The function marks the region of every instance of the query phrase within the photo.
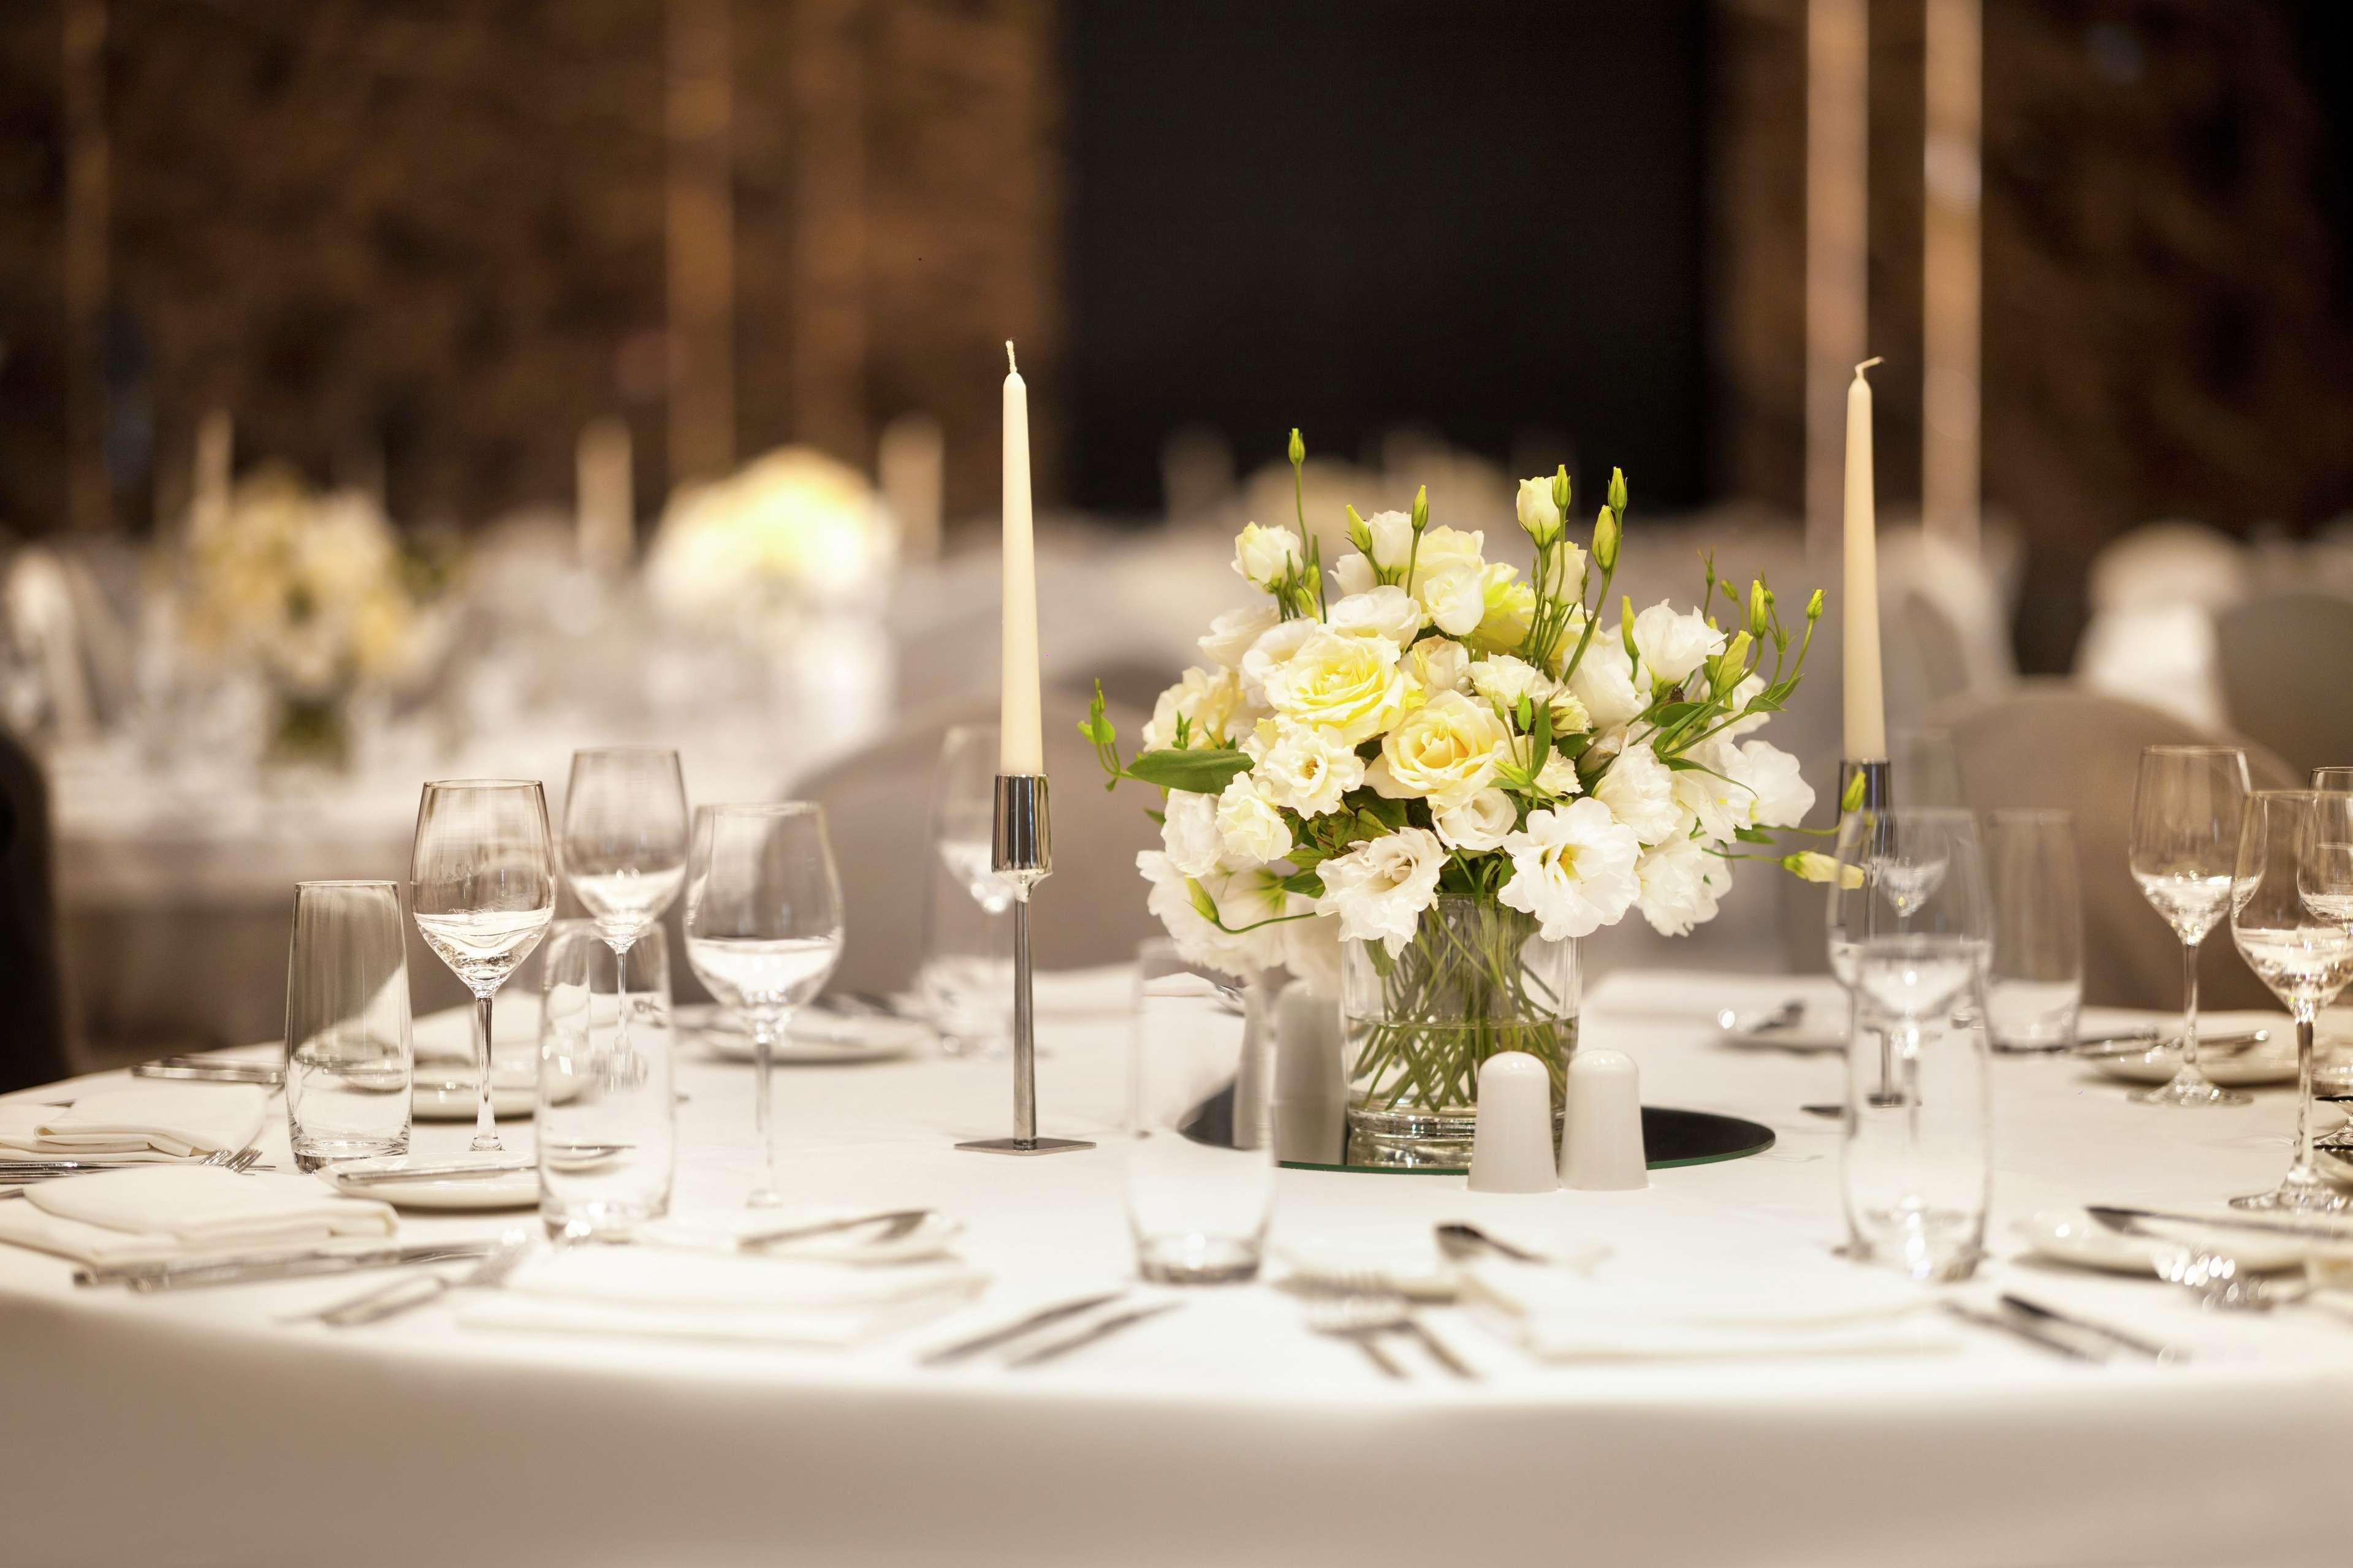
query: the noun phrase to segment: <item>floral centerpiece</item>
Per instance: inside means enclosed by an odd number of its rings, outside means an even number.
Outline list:
[[[859,471],[811,448],[788,447],[765,455],[724,479],[685,487],[671,499],[648,554],[647,584],[657,604],[683,618],[739,617],[742,629],[765,632],[791,623],[800,612],[864,592],[881,581],[889,567],[890,538],[873,488]]]
[[[189,539],[187,632],[197,650],[257,670],[270,692],[274,711],[263,760],[272,765],[345,766],[351,758],[351,700],[360,689],[396,679],[416,667],[419,650],[420,608],[414,580],[418,569],[403,552],[397,535],[375,504],[359,492],[315,493],[290,473],[271,468],[237,486],[217,516],[202,519]]]
[[[1565,469],[1519,485],[1516,515],[1535,549],[1531,574],[1485,559],[1482,533],[1431,523],[1425,489],[1409,512],[1345,513],[1350,552],[1326,566],[1301,509],[1297,529],[1248,524],[1237,538],[1234,568],[1262,597],[1219,616],[1199,644],[1207,658],[1160,696],[1136,755],[1124,759],[1099,694],[1083,729],[1110,776],[1161,788],[1163,848],[1138,857],[1151,907],[1188,960],[1250,979],[1284,965],[1342,1002],[1351,1130],[1393,1163],[1460,1163],[1474,1128],[1478,1067],[1496,1051],[1527,1050],[1548,1066],[1558,1111],[1577,1015],[1575,942],[1638,910],[1661,933],[1681,936],[1715,915],[1738,858],[1767,858],[1818,880],[1830,865],[1819,853],[1781,853],[1774,831],[1796,826],[1815,800],[1792,757],[1754,736],[1796,689],[1823,601],[1816,591],[1795,631],[1761,577],[1741,591],[1707,564],[1698,607],[1609,605],[1629,504],[1624,476],[1614,471],[1588,545],[1567,538],[1570,481]],[[1289,449],[1295,474],[1305,453],[1295,430]]]

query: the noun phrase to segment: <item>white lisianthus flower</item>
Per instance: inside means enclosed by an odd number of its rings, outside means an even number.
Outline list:
[[[1279,624],[1279,610],[1270,603],[1225,612],[1212,620],[1210,632],[1198,639],[1198,647],[1217,665],[1227,668],[1239,667],[1246,654],[1266,632]]]
[[[1643,675],[1653,683],[1679,684],[1725,647],[1726,635],[1710,625],[1699,612],[1679,612],[1664,600],[1635,615],[1632,635]]]
[[[1269,672],[1264,682],[1267,703],[1279,715],[1308,726],[1330,726],[1347,744],[1354,745],[1379,735],[1402,715],[1413,689],[1398,667],[1398,647],[1378,637],[1342,635],[1320,628],[1287,661]]]
[[[1561,510],[1554,502],[1554,477],[1539,476],[1520,480],[1516,496],[1516,517],[1521,527],[1539,548],[1558,540],[1566,522]]]
[[[1381,585],[1347,595],[1331,606],[1326,622],[1332,631],[1382,637],[1402,648],[1411,644],[1424,624],[1420,606],[1399,586]]]
[[[1156,700],[1154,714],[1142,731],[1142,743],[1145,751],[1175,747],[1178,719],[1187,720],[1188,747],[1202,748],[1224,743],[1231,735],[1248,705],[1239,679],[1232,669],[1221,668],[1212,671],[1197,667],[1187,669],[1177,684],[1165,690]]]
[[[1368,841],[1349,853],[1324,861],[1318,868],[1326,891],[1316,906],[1317,913],[1338,915],[1342,940],[1382,941],[1392,956],[1401,952],[1415,932],[1420,913],[1435,900],[1438,879],[1447,859],[1446,848],[1430,830],[1409,826]]]
[[[1767,684],[1762,676],[1752,672],[1736,686],[1728,700],[1728,711],[1738,714],[1753,699],[1762,694]],[[1725,741],[1736,741],[1762,728],[1772,715],[1766,713],[1759,713],[1737,719],[1725,725],[1715,738]]]
[[[1413,579],[1408,589],[1424,608],[1430,620],[1451,637],[1461,637],[1477,629],[1487,613],[1483,532],[1440,526],[1428,528],[1412,552]]]
[[[1537,773],[1535,783],[1539,790],[1550,795],[1565,798],[1577,795],[1582,790],[1582,783],[1575,763],[1556,750],[1548,754]]]
[[[1214,819],[1227,861],[1237,865],[1257,866],[1282,858],[1293,847],[1293,833],[1279,809],[1262,795],[1250,773],[1237,773],[1215,802]]]
[[[1341,995],[1342,959],[1339,919],[1327,915],[1288,921],[1278,929],[1284,934],[1284,965],[1310,992],[1327,1002],[1336,1003]]]
[[[1405,511],[1390,510],[1378,512],[1364,520],[1371,552],[1344,556],[1333,565],[1335,580],[1345,595],[1363,593],[1377,585],[1384,573],[1395,576],[1403,573],[1411,553],[1413,538],[1410,515]]]
[[[1256,586],[1271,592],[1280,583],[1299,574],[1305,557],[1298,534],[1287,527],[1266,528],[1253,522],[1247,523],[1236,539],[1234,570]]]
[[[1537,917],[1546,940],[1577,939],[1622,918],[1640,893],[1636,867],[1641,848],[1631,830],[1614,819],[1608,807],[1588,797],[1531,814],[1524,829],[1507,836],[1502,847],[1513,861],[1513,875],[1497,896],[1502,903]]]
[[[1535,617],[1535,596],[1533,585],[1519,580],[1516,569],[1505,563],[1486,565],[1481,575],[1482,607],[1481,620],[1472,634],[1472,640],[1484,651],[1494,652],[1514,650],[1525,642]]]
[[[1811,809],[1817,797],[1814,789],[1802,778],[1798,759],[1767,742],[1751,740],[1739,746],[1736,761],[1727,756],[1727,770],[1734,782],[1753,792],[1752,818],[1758,826],[1774,827],[1795,826]]]
[[[1167,797],[1162,822],[1163,850],[1171,865],[1182,875],[1196,879],[1206,877],[1226,866],[1225,844],[1218,820],[1219,797],[1187,791],[1172,791]]]
[[[1549,676],[1514,656],[1500,654],[1472,663],[1468,672],[1471,684],[1477,695],[1503,705],[1507,711],[1515,713],[1520,701],[1524,697],[1535,706],[1548,706],[1558,684]]]
[[[1273,874],[1262,869],[1215,873],[1205,879],[1187,879],[1160,851],[1143,851],[1137,856],[1137,867],[1149,884],[1147,909],[1165,927],[1185,960],[1247,979],[1283,963],[1282,924],[1260,923],[1289,913],[1288,899]]]
[[[1517,811],[1510,796],[1503,791],[1493,787],[1481,790],[1457,806],[1433,810],[1432,818],[1437,836],[1451,849],[1472,853],[1496,850],[1517,826]]]
[[[1593,795],[1645,845],[1663,841],[1675,830],[1682,815],[1673,795],[1673,773],[1660,761],[1648,744],[1628,745],[1612,762],[1594,788]]]
[[[1618,636],[1598,633],[1567,680],[1571,691],[1583,705],[1593,726],[1602,728],[1628,723],[1649,705],[1649,694],[1636,689],[1632,666]],[[1573,650],[1582,627],[1573,625],[1565,644]]]
[[[1314,817],[1340,810],[1344,795],[1365,783],[1366,763],[1336,731],[1277,721],[1274,738],[1258,760],[1252,774],[1262,795],[1275,805],[1290,808],[1303,817]]]
[[[1265,701],[1264,689],[1267,678],[1289,660],[1304,643],[1325,629],[1318,620],[1302,617],[1278,623],[1261,633],[1241,657],[1238,668],[1243,689],[1250,700],[1263,705]]]
[[[1556,736],[1581,733],[1592,728],[1593,721],[1582,701],[1565,686],[1556,687],[1550,700],[1554,732]]]
[[[1754,792],[1734,776],[1738,761],[1736,749],[1718,736],[1686,752],[1686,757],[1700,766],[1673,772],[1672,795],[1677,805],[1694,818],[1703,837],[1712,842],[1725,842],[1753,822]]]
[[[1470,660],[1468,652],[1461,643],[1443,637],[1424,638],[1411,646],[1405,658],[1405,669],[1428,697],[1444,691],[1459,691],[1465,689]]]
[[[1710,876],[1710,868],[1721,862],[1707,851],[1701,840],[1681,836],[1645,851],[1637,865],[1640,909],[1647,921],[1662,935],[1674,938],[1687,934],[1695,926],[1715,918],[1718,890]]]
[[[1512,759],[1511,733],[1489,706],[1459,693],[1442,692],[1404,716],[1383,738],[1381,754],[1366,767],[1366,781],[1386,798],[1428,798],[1434,811],[1461,805],[1491,784],[1498,765]]]

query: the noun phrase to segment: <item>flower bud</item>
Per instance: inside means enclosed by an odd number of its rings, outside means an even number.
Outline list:
[[[1288,447],[1288,460],[1295,468],[1303,463],[1305,451],[1301,432],[1297,427],[1293,427],[1290,433]]]
[[[1717,698],[1727,697],[1746,676],[1748,656],[1755,643],[1751,635],[1744,630],[1735,635],[1723,652],[1711,661],[1710,677],[1711,689]]]
[[[1564,514],[1553,499],[1559,488],[1557,481],[1539,477],[1524,479],[1519,484],[1516,500],[1516,520],[1539,550],[1548,548],[1559,540],[1564,527]]]
[[[1607,502],[1613,512],[1623,514],[1627,508],[1628,497],[1626,482],[1621,469],[1614,468],[1607,494]]]
[[[1345,507],[1346,517],[1346,536],[1353,546],[1369,558],[1372,551],[1372,537],[1367,524],[1352,504]]]
[[[1217,905],[1212,898],[1198,880],[1187,878],[1185,882],[1189,902],[1196,912],[1214,925],[1221,924]]]
[[[1419,534],[1426,531],[1429,525],[1429,508],[1426,486],[1418,488],[1411,510],[1410,518],[1411,527],[1414,532]]]
[[[1615,513],[1606,507],[1599,513],[1593,537],[1591,554],[1594,561],[1606,574],[1613,570],[1619,551],[1620,529]]]
[[[1621,596],[1621,637],[1628,658],[1639,667],[1641,658],[1634,633],[1636,616],[1630,595]]]
[[[1779,863],[1784,868],[1806,880],[1820,883],[1838,882],[1841,886],[1850,889],[1861,888],[1864,880],[1861,867],[1842,865],[1831,856],[1816,851],[1800,851],[1782,858]]]
[[[1571,486],[1569,477],[1564,464],[1558,467],[1553,480],[1552,495],[1555,510],[1565,515],[1570,504]]]
[[[1771,600],[1769,592],[1760,578],[1752,581],[1749,598],[1747,628],[1751,637],[1761,637],[1767,628]]]
[[[1818,620],[1823,612],[1824,601],[1824,595],[1822,590],[1819,588],[1810,597],[1806,610],[1806,618],[1810,623]]]

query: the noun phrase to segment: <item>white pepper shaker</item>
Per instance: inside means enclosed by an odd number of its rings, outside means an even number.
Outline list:
[[[1480,1068],[1477,1119],[1468,1183],[1471,1191],[1503,1193],[1551,1192],[1559,1184],[1554,1160],[1549,1077],[1544,1064],[1528,1052],[1510,1051],[1491,1056]]]
[[[1648,1186],[1638,1068],[1631,1058],[1617,1049],[1579,1049],[1572,1058],[1567,1075],[1567,1108],[1557,1171],[1561,1185],[1582,1190],[1630,1190]]]

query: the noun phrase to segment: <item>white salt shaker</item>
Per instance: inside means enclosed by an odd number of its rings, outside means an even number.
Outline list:
[[[1338,1003],[1313,989],[1307,981],[1294,978],[1281,994],[1276,1006],[1276,1057],[1271,1096],[1277,1160],[1325,1165],[1342,1163],[1346,1136],[1345,1115],[1345,1077],[1342,1057],[1342,1031]]]
[[[1559,1184],[1553,1157],[1550,1078],[1543,1063],[1527,1052],[1511,1051],[1491,1056],[1480,1068],[1477,1119],[1468,1183],[1469,1190],[1499,1193],[1534,1193],[1555,1191]]]
[[[1645,1188],[1648,1183],[1638,1071],[1635,1062],[1622,1052],[1609,1049],[1580,1049],[1572,1058],[1567,1076],[1567,1105],[1558,1170],[1560,1185],[1581,1190],[1623,1190]]]

